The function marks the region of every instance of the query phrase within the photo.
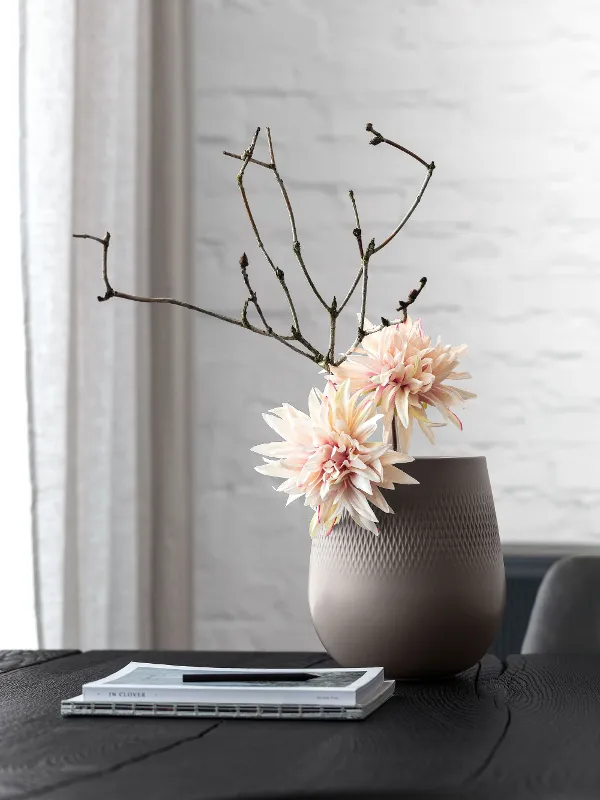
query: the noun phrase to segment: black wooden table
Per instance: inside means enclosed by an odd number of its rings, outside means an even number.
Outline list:
[[[44,651],[0,653],[0,798],[43,798],[47,800],[110,800],[124,798],[199,800],[210,798],[279,798],[307,797],[474,798],[513,800],[532,797],[567,800],[600,799],[600,657],[511,657],[504,663],[491,656],[456,679],[398,686],[395,696],[367,720],[357,722],[94,718],[60,718],[60,700],[80,693],[82,683],[109,674],[132,660],[231,667],[300,667],[333,665],[323,654]]]

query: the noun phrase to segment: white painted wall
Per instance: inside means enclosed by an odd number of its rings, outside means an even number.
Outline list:
[[[451,343],[468,342],[472,351],[465,361],[480,397],[463,414],[466,431],[441,430],[437,454],[484,454],[488,459],[503,540],[590,542],[599,536],[600,371],[597,364],[600,341],[600,4],[593,0],[495,1],[455,0],[196,0],[197,82],[197,218],[196,301],[237,315],[245,296],[237,262],[244,249],[249,255],[253,277],[272,322],[287,326],[286,306],[258,251],[234,182],[238,164],[220,155],[221,149],[244,150],[256,125],[271,125],[281,169],[295,205],[305,257],[326,296],[340,295],[358,268],[348,188],[356,190],[366,236],[379,240],[391,230],[416,193],[424,174],[418,165],[387,147],[369,148],[365,121],[439,165],[424,200],[401,237],[372,262],[369,313],[391,316],[396,302],[425,274],[430,282],[417,307],[427,330]],[[258,460],[248,448],[271,437],[259,414],[284,400],[304,407],[310,386],[321,381],[313,367],[277,344],[209,319],[197,319],[198,334],[207,341],[197,372],[199,411],[197,478],[197,568],[204,577],[197,601],[197,641],[204,646],[303,648],[316,645],[307,613],[308,514],[297,506],[284,510],[282,499],[252,467]],[[264,238],[292,285],[306,328],[323,342],[327,321],[301,281],[292,251],[287,219],[271,173],[249,168],[247,186]],[[350,315],[339,343],[352,341],[354,321]],[[417,439],[414,454],[432,453],[428,443]],[[256,154],[267,156],[264,141]]]

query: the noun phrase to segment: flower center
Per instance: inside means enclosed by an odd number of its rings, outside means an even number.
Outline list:
[[[322,468],[322,479],[329,484],[341,481],[348,473],[351,467],[351,460],[355,454],[355,449],[358,445],[351,437],[346,434],[340,434],[327,445],[324,446],[325,451],[324,455],[325,459]]]
[[[370,376],[370,382],[373,389],[382,390],[390,385],[394,385],[402,388],[407,387],[412,394],[423,390],[427,391],[431,386],[434,380],[434,376],[427,368],[429,362],[423,363],[418,355],[409,357],[405,361],[403,355],[399,353],[395,354],[388,353],[382,358],[380,371]]]

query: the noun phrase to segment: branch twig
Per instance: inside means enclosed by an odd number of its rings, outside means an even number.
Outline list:
[[[329,343],[327,357],[327,361],[329,364],[333,363],[335,354],[336,329],[339,312],[337,306],[337,299],[334,295],[330,310],[330,326]]]
[[[249,297],[245,302],[242,313],[242,322],[249,324],[247,318],[247,312],[248,306],[251,302],[253,304],[263,324],[266,332],[270,334],[273,332],[264,315],[258,301],[256,292],[253,289],[250,282],[247,270],[249,263],[246,253],[244,252],[241,257],[239,262],[244,282],[249,293]]]
[[[377,145],[381,143],[385,143],[398,149],[410,156],[427,168],[431,167],[426,161],[416,154],[403,146],[393,141],[386,138],[379,132],[374,129],[372,123],[367,123],[365,128],[367,132],[371,132],[375,136],[368,142],[372,145]]]
[[[271,166],[278,184],[288,212],[292,231],[293,243],[293,251],[297,259],[305,277],[311,289],[319,301],[328,312],[331,312],[331,308],[326,302],[316,287],[305,264],[301,251],[301,246],[298,239],[294,213],[282,178],[277,168],[274,153],[270,129],[268,126],[266,129],[270,156],[271,160]]]
[[[280,283],[289,305],[294,327],[299,330],[299,323],[295,306],[285,280],[284,272],[276,266],[267,251],[262,240],[257,226],[252,213],[243,181],[245,171],[253,155],[257,140],[261,128],[257,128],[250,145],[243,155],[243,164],[237,176],[237,182],[248,217],[259,247]]]
[[[249,159],[249,163],[253,163],[273,171],[283,197],[289,217],[292,231],[293,245],[293,251],[298,261],[308,283],[311,289],[319,301],[328,312],[330,312],[330,307],[326,302],[316,287],[308,270],[302,256],[300,243],[298,239],[295,217],[288,194],[281,176],[277,168],[274,153],[270,128],[266,127],[270,157],[271,161],[268,163],[251,158]],[[223,151],[224,155],[244,161],[244,157],[227,151]]]
[[[435,165],[433,160],[429,165],[425,160],[406,148],[386,138],[380,133],[374,129],[371,123],[366,124],[366,130],[376,135],[370,141],[371,146],[385,143],[398,149],[412,157],[427,168],[427,174],[416,198],[411,207],[391,234],[380,244],[373,249],[373,254],[377,253],[393,240],[406,224],[418,206],[432,176]],[[343,310],[351,298],[363,274],[363,266],[362,264],[351,287],[341,305],[339,309],[339,314]],[[362,242],[357,233],[357,229],[361,235],[359,220],[355,202],[354,194],[351,190],[350,195],[354,208],[357,227],[353,233],[359,238],[359,246],[362,251]]]
[[[244,173],[253,156],[260,129],[258,127],[249,147],[242,156],[243,165],[237,177],[238,184],[250,223],[260,248],[280,283],[288,301],[293,320],[291,328],[292,338],[304,345],[318,360],[325,360],[322,355],[302,334],[297,313],[282,270],[274,264],[263,243],[256,223],[253,216],[243,182]],[[274,155],[270,131],[267,127],[268,142],[271,161],[269,168],[273,170],[283,195],[290,218],[294,241],[294,250],[312,289],[331,314],[330,308],[325,303],[312,282],[300,254],[300,247],[297,237],[294,214],[282,180],[277,170]]]
[[[103,248],[102,269],[105,293],[97,299],[102,302],[114,297],[145,303],[171,304],[201,313],[274,339],[327,370],[331,365],[338,366],[359,346],[366,335],[380,330],[391,323],[382,317],[382,324],[365,332],[365,322],[370,258],[396,236],[408,221],[423,196],[435,168],[435,163],[429,164],[410,150],[384,137],[369,123],[365,128],[374,135],[369,144],[375,145],[386,143],[409,155],[427,168],[427,175],[414,203],[393,232],[379,246],[372,238],[365,251],[363,247],[362,232],[356,202],[353,191],[349,193],[354,212],[356,226],[353,231],[358,244],[361,261],[361,267],[349,291],[339,306],[335,295],[330,305],[326,302],[316,287],[303,259],[293,210],[289,196],[277,167],[270,128],[266,128],[270,159],[269,163],[254,158],[254,152],[260,131],[257,127],[249,147],[240,155],[223,150],[225,155],[243,162],[236,179],[246,211],[259,247],[280,284],[288,302],[292,318],[291,335],[283,335],[276,332],[269,324],[251,284],[248,272],[249,261],[245,253],[240,258],[240,267],[248,295],[238,319],[172,298],[140,296],[116,291],[111,284],[108,273],[108,250],[110,242],[110,232],[102,238],[88,234],[74,234],[74,238],[90,239],[101,244]],[[251,209],[244,183],[244,175],[250,163],[272,170],[280,189],[289,217],[292,234],[293,251],[308,283],[316,297],[329,314],[330,324],[329,342],[326,356],[310,343],[302,333],[296,309],[282,270],[276,266],[265,247]],[[361,304],[357,334],[352,347],[335,362],[335,347],[337,319],[351,298],[362,277]],[[406,301],[401,301],[398,310],[403,312],[403,323],[407,318],[407,309],[417,298],[426,284],[426,279],[422,277],[420,288],[411,290]],[[264,328],[257,327],[248,320],[248,308],[252,303]],[[304,350],[291,342],[303,346]]]
[[[364,329],[364,318],[362,308],[361,309],[361,316],[363,320],[363,326],[359,325],[359,330],[356,338],[351,348],[336,361],[332,361],[332,365],[337,367],[346,360],[349,355],[360,345],[365,336],[375,333],[392,324],[388,319],[381,317],[382,323],[366,331]],[[406,301],[399,301],[398,311],[403,311],[403,317],[401,321],[404,324],[407,320],[407,308],[414,303],[424,288],[427,282],[427,277],[420,278],[420,285],[418,289],[411,290]],[[366,290],[363,282],[363,297],[366,297]],[[367,261],[367,269],[368,267],[368,259]]]
[[[380,244],[375,248],[374,253],[378,252],[393,240],[406,224],[419,204],[431,178],[436,165],[432,161],[428,168],[428,171],[420,190],[416,198],[411,207],[399,224],[389,236]]]
[[[374,239],[371,239],[363,257],[362,276],[361,308],[359,314],[359,321],[356,339],[351,347],[334,366],[337,366],[345,360],[348,354],[354,351],[361,343],[367,333],[364,328],[366,312],[367,291],[368,283],[368,269],[370,259],[374,252],[375,244]]]
[[[346,296],[340,305],[338,313],[341,313],[351,298],[362,276],[363,272],[364,251],[362,237],[362,232],[355,198],[353,190],[349,190],[349,194],[353,207],[355,218],[356,227],[354,228],[353,233],[357,240],[361,261],[361,266],[357,275],[353,283]]]
[[[108,277],[108,249],[110,242],[111,234],[107,231],[106,236],[102,238],[87,234],[73,234],[73,238],[90,239],[102,244],[103,250],[102,272],[106,290],[105,296],[97,296],[98,301],[102,302],[109,299],[114,295],[114,291],[111,286]]]
[[[355,198],[353,190],[349,190],[349,194],[352,204],[354,212],[356,226],[353,231],[353,235],[356,237],[359,249],[361,260],[364,258],[364,254],[362,238],[362,232],[358,212]]]
[[[103,238],[87,234],[73,234],[73,238],[90,239],[103,245],[103,276],[106,288],[105,296],[98,296],[98,301],[103,302],[112,298],[119,298],[141,303],[169,304],[185,308],[249,330],[255,333],[275,339],[297,353],[309,359],[320,366],[324,366],[322,357],[317,361],[317,357],[300,349],[275,332],[271,329],[263,330],[252,325],[247,319],[236,319],[227,315],[205,309],[190,303],[170,298],[134,295],[116,290],[111,285],[108,274],[108,250],[110,242],[110,232]],[[250,301],[247,301],[244,307],[244,315]]]
[[[372,238],[367,248],[363,262],[363,278],[362,287],[361,308],[359,320],[359,329],[358,331],[361,341],[364,335],[364,323],[366,311],[368,272],[369,261],[375,250],[375,242]]]
[[[268,163],[259,160],[257,159],[252,158],[248,159],[249,163],[255,164],[263,167],[268,169],[272,169],[272,164]],[[222,151],[224,155],[240,160],[244,161],[245,160],[243,155],[232,153],[228,151]]]
[[[406,301],[399,301],[399,305],[396,311],[403,311],[403,316],[402,321],[404,324],[407,320],[407,313],[408,307],[414,303],[424,288],[427,282],[427,278],[423,276],[420,280],[420,285],[418,289],[411,290]]]
[[[427,175],[416,199],[411,207],[399,224],[389,236],[380,244],[374,250],[375,253],[379,251],[392,241],[409,220],[420,201],[432,176],[435,166],[435,162],[428,163],[418,155],[401,145],[391,140],[386,138],[379,132],[374,129],[372,123],[367,123],[366,127],[366,131],[375,134],[369,143],[374,146],[384,143],[400,150],[415,159],[427,169]]]

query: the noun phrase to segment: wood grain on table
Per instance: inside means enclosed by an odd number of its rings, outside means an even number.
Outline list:
[[[132,660],[180,664],[254,668],[334,666],[323,653],[93,652],[44,657],[40,654],[21,659],[25,666],[0,673],[0,800],[41,797],[50,800],[101,800],[124,798],[184,800],[303,797],[478,798],[510,800],[533,797],[567,800],[600,799],[600,657],[512,656],[505,663],[491,656],[456,678],[424,683],[400,683],[393,698],[366,720],[358,722],[259,720],[221,720],[60,717],[60,700],[78,694],[83,683],[110,674]]]

